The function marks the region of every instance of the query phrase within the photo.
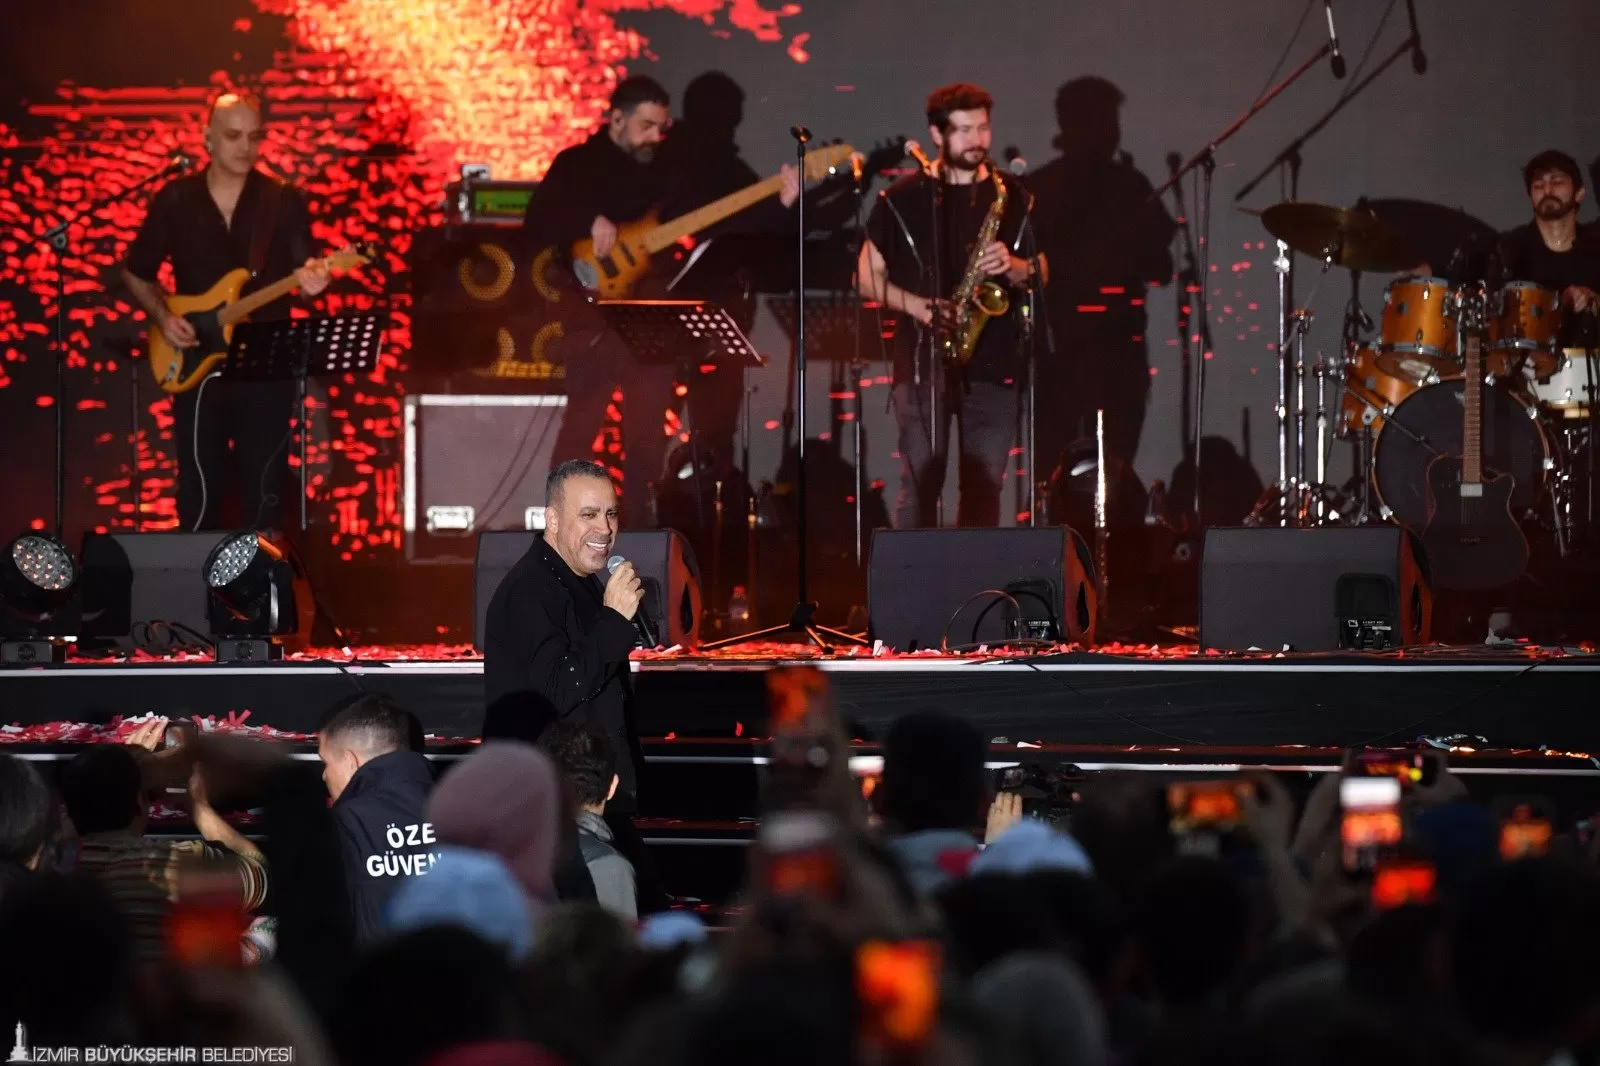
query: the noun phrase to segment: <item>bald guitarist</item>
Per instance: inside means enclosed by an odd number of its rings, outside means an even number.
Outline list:
[[[298,191],[255,169],[264,132],[262,102],[256,95],[228,93],[217,98],[207,112],[205,135],[209,164],[197,174],[175,179],[157,191],[124,263],[123,280],[167,342],[177,349],[192,348],[198,339],[192,324],[171,311],[157,279],[163,263],[169,263],[179,293],[204,293],[230,271],[243,267],[254,273],[250,288],[293,273],[306,296],[318,295],[330,282],[327,264],[313,260],[309,213]],[[218,378],[173,396],[173,443],[178,465],[177,506],[181,530],[278,526],[294,397],[293,382],[236,382]],[[254,311],[254,320],[288,317],[287,298]],[[237,497],[237,512],[224,518],[223,503],[230,496]]]
[[[669,95],[659,83],[646,76],[631,76],[617,85],[603,127],[582,143],[560,152],[529,201],[524,228],[530,248],[561,250],[546,276],[561,294],[557,309],[564,330],[557,347],[565,363],[568,404],[554,453],[557,462],[588,457],[615,387],[625,386],[623,410],[624,480],[621,524],[637,528],[651,526],[649,483],[661,477],[667,443],[662,431],[663,413],[672,401],[673,367],[636,365],[622,341],[587,301],[569,251],[575,242],[592,241],[594,257],[602,260],[618,251],[619,226],[645,218],[672,196],[669,179],[654,159],[670,128]],[[786,165],[779,200],[787,208],[799,197],[799,172]],[[663,278],[647,277],[628,294],[638,299],[666,295]]]

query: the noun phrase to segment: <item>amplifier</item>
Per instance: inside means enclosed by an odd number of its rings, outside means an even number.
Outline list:
[[[478,533],[488,530],[543,529],[544,489],[567,399],[560,395],[420,395],[406,396],[403,409],[403,523],[407,555],[411,560],[473,561]]]

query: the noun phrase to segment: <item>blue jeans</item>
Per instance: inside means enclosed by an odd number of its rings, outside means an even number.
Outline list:
[[[891,393],[898,427],[898,448],[901,460],[901,483],[895,511],[895,528],[925,528],[937,525],[937,501],[948,465],[951,426],[959,427],[957,524],[964,527],[993,527],[999,525],[1002,483],[1012,444],[1017,439],[1022,391],[1014,385],[951,381],[949,374],[940,374],[940,401],[936,413],[932,408],[932,384],[895,383]]]

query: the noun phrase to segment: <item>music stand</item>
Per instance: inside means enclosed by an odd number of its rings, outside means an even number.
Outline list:
[[[848,364],[851,374],[849,391],[852,395],[854,488],[855,554],[858,567],[864,562],[864,497],[866,486],[864,463],[864,402],[861,385],[861,374],[870,359],[862,349],[861,337],[883,337],[885,328],[893,324],[893,313],[882,307],[867,303],[854,294],[829,291],[807,296],[805,303],[805,331],[812,345],[810,358],[815,361]],[[792,343],[796,340],[798,323],[793,301],[769,298],[768,306],[780,328]],[[883,357],[883,347],[880,343],[877,354]]]
[[[299,431],[300,530],[308,529],[307,500],[307,380],[373,370],[378,363],[386,322],[385,313],[369,313],[242,323],[236,327],[220,373],[235,381],[295,381]]]

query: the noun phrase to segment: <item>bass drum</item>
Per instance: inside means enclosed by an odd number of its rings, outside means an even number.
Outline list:
[[[1463,386],[1460,377],[1428,386],[1405,398],[1385,421],[1374,445],[1374,484],[1384,515],[1419,533],[1429,521],[1427,467],[1438,454],[1459,454],[1463,446]],[[1515,480],[1510,509],[1518,519],[1533,510],[1541,498],[1550,467],[1552,450],[1531,401],[1501,388],[1486,386],[1482,391],[1483,416],[1482,443],[1485,473],[1510,473]]]

